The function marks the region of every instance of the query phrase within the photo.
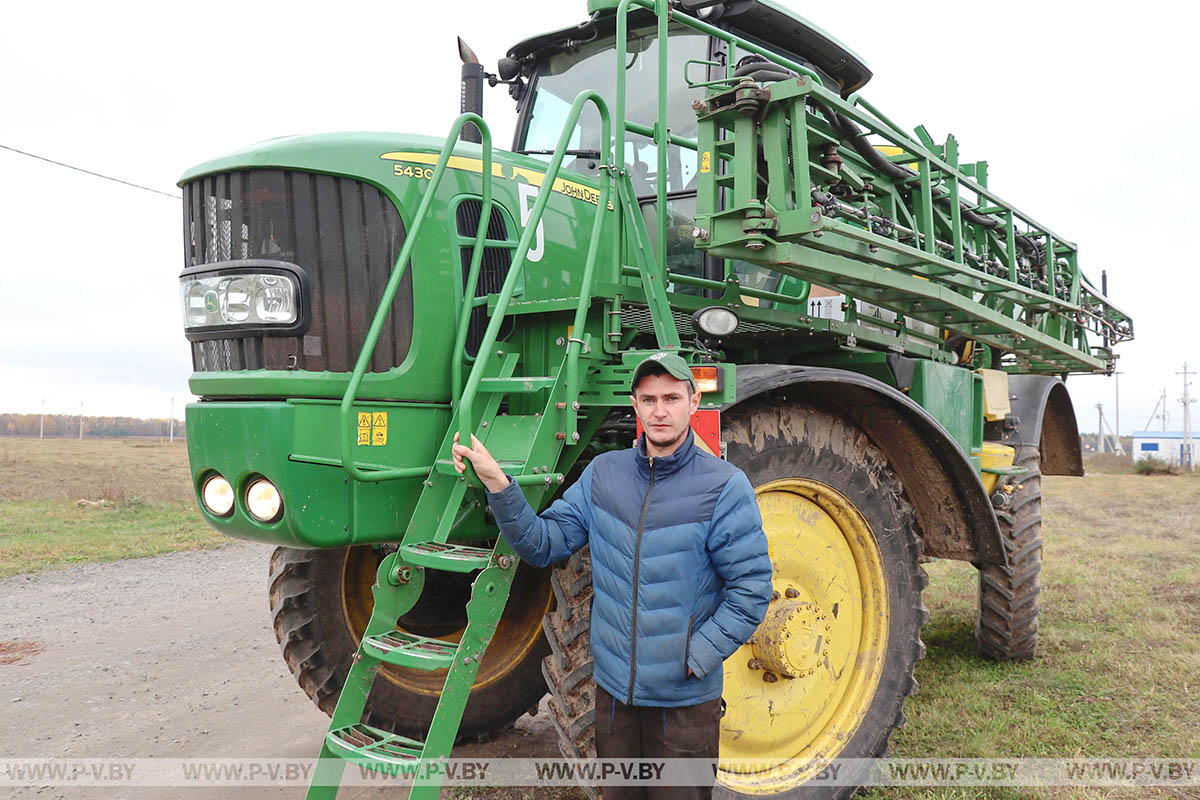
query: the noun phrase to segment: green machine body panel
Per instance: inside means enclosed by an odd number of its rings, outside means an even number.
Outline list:
[[[186,411],[189,461],[193,466],[193,479],[198,492],[213,471],[227,478],[239,496],[252,479],[263,476],[279,487],[284,499],[282,518],[267,524],[253,519],[239,501],[229,516],[223,519],[203,510],[212,525],[230,536],[296,547],[335,547],[393,540],[407,524],[422,485],[419,478],[385,484],[349,481],[342,470],[335,432],[338,428],[338,406],[334,401],[296,400],[285,402],[209,402],[189,404]],[[364,447],[363,461],[371,468],[405,467],[431,463],[442,433],[449,424],[450,409],[446,406],[393,403],[365,403],[356,405],[356,411],[386,421],[386,426],[368,426],[369,432],[387,430],[386,441]]]
[[[927,410],[949,431],[963,451],[979,466],[979,454],[983,440],[983,378],[975,372],[931,361],[916,360],[909,396]]]

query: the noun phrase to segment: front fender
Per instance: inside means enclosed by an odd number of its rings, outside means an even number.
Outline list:
[[[967,561],[977,564],[1007,565],[1007,557],[993,508],[972,462],[942,425],[920,405],[901,392],[871,377],[838,369],[784,365],[738,365],[737,370],[737,400],[726,408],[765,392],[778,393],[782,399],[792,398],[827,404],[862,429],[888,459],[904,484],[905,493],[913,506],[926,555]]]

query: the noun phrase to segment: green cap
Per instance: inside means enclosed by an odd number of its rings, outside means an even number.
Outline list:
[[[639,363],[634,372],[631,383],[631,392],[635,389],[641,378],[650,371],[657,373],[661,370],[681,381],[686,381],[690,384],[692,392],[696,391],[695,383],[690,369],[682,357],[672,352],[662,351],[649,356]]]

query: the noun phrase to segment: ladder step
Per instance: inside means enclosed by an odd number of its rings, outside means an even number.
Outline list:
[[[452,572],[469,572],[487,567],[492,557],[492,549],[438,542],[420,542],[418,543],[401,545],[400,550],[405,561],[412,564]]]
[[[387,663],[427,670],[446,669],[453,663],[458,647],[457,643],[417,636],[403,631],[395,630],[390,632],[364,637],[361,647],[365,655]]]
[[[530,393],[554,387],[556,380],[553,376],[515,376],[504,378],[499,377],[493,378],[481,378],[479,384],[479,393]]]
[[[326,736],[326,742],[330,751],[342,758],[367,768],[382,772],[395,773],[402,767],[409,768],[420,760],[423,748],[422,742],[358,723],[350,726],[329,731]]]

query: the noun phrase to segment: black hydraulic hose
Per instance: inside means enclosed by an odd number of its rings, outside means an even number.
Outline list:
[[[895,181],[905,182],[918,177],[918,173],[910,168],[893,162],[866,140],[866,134],[852,120],[818,100],[814,100],[815,104],[853,149],[876,170]],[[1000,226],[1000,220],[980,214],[960,203],[960,210],[963,218],[974,224],[991,229]],[[948,191],[941,187],[935,187],[933,201],[942,206],[949,206],[951,202]]]
[[[741,60],[734,71],[733,77],[740,78],[749,77],[758,82],[764,83],[780,81],[796,77],[796,73],[786,68],[761,59],[753,61]]]

